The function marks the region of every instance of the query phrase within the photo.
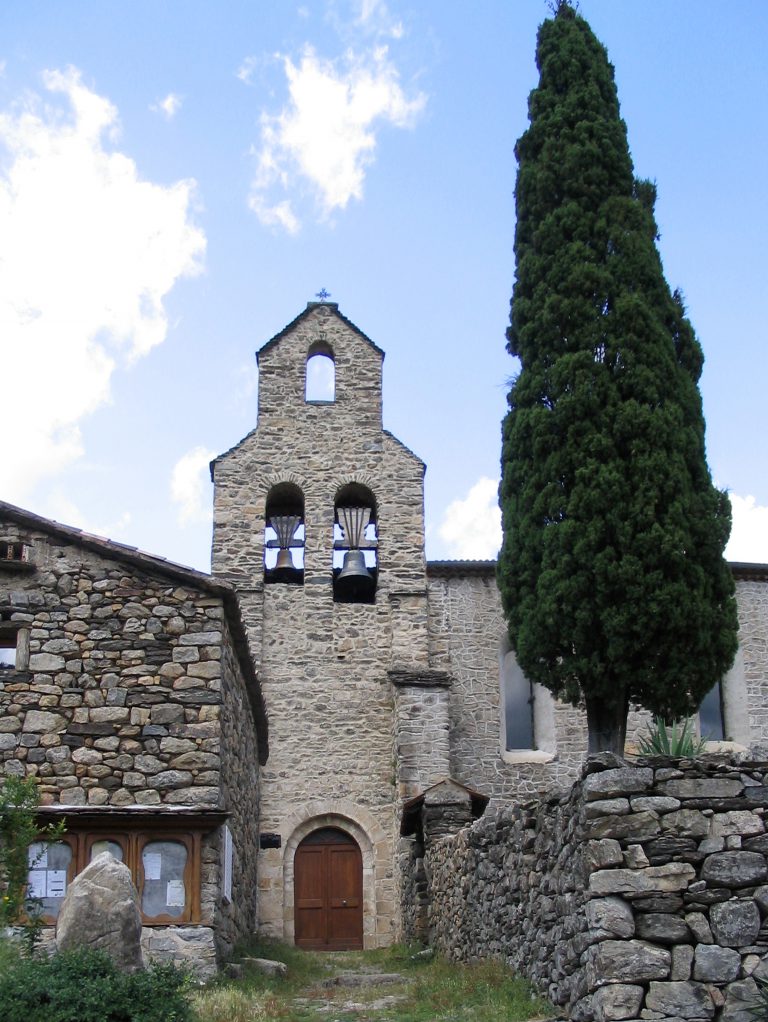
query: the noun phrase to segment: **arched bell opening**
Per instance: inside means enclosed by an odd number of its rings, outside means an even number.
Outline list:
[[[273,487],[268,493],[265,510],[264,582],[270,584],[276,583],[302,585],[304,580],[304,498],[301,489],[293,483],[282,483]]]
[[[340,488],[335,499],[333,582],[335,602],[358,603],[374,603],[378,577],[376,501],[371,491],[363,484],[351,483]]]
[[[335,399],[335,360],[332,348],[326,341],[316,341],[310,346],[307,354],[305,388],[305,402],[310,403],[333,403]]]

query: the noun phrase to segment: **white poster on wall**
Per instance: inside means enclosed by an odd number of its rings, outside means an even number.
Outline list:
[[[177,880],[172,880],[167,882],[166,899],[166,903],[168,907],[175,907],[184,906],[185,902],[185,893],[183,881]]]
[[[145,880],[158,880],[161,878],[162,856],[158,853],[144,853],[143,858],[143,867]]]
[[[46,897],[47,890],[46,879],[46,870],[33,869],[28,872],[28,884],[27,893],[30,898],[41,899]]]
[[[47,873],[47,892],[46,896],[50,898],[63,898],[66,892],[66,870],[49,870]]]

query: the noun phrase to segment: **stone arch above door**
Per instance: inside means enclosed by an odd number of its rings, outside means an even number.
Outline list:
[[[355,840],[360,850],[362,862],[363,940],[365,949],[388,945],[394,937],[394,906],[393,853],[392,845],[383,829],[369,811],[345,800],[317,800],[306,805],[285,820],[281,829],[284,840],[283,873],[283,915],[284,937],[291,944],[295,939],[295,857],[298,846],[310,834],[316,830],[328,827],[343,831]],[[377,913],[377,901],[381,907]]]

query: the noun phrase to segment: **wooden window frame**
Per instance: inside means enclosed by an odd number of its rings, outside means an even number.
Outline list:
[[[85,826],[81,829],[71,828],[57,840],[69,844],[73,853],[67,873],[67,889],[79,873],[90,863],[92,845],[99,841],[108,840],[120,844],[123,849],[123,861],[129,870],[134,884],[138,892],[142,924],[149,927],[188,924],[195,925],[201,922],[201,889],[202,843],[203,831],[198,829],[178,830],[171,827],[145,827],[135,828],[116,825],[108,826],[106,820],[104,826],[95,825]],[[185,847],[187,854],[183,875],[185,894],[184,910],[178,915],[161,914],[152,916],[145,914],[141,908],[143,897],[144,880],[142,853],[146,845],[158,841],[177,842]],[[57,917],[43,914],[42,919],[46,924],[54,925]],[[42,843],[57,843],[44,840],[46,836],[42,835],[36,840]]]

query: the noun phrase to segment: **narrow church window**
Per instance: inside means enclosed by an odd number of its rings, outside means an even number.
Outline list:
[[[304,497],[299,487],[292,483],[284,483],[273,486],[267,497],[265,513],[266,523],[265,538],[264,583],[302,584],[304,576]]]
[[[378,575],[376,509],[375,498],[368,488],[360,484],[353,483],[342,487],[337,494],[335,502],[333,573],[334,598],[335,602],[374,603]]]
[[[699,708],[699,731],[702,738],[708,741],[725,741],[726,737],[723,706],[723,691],[722,682],[717,682],[704,698]]]
[[[516,659],[514,652],[510,650],[502,656],[502,688],[505,736],[505,748],[508,751],[535,749],[534,734],[534,697],[532,684],[525,676]]]
[[[310,346],[307,357],[306,370],[305,401],[309,402],[322,403],[331,403],[335,401],[335,362],[333,352],[329,344],[324,341],[316,341]]]

